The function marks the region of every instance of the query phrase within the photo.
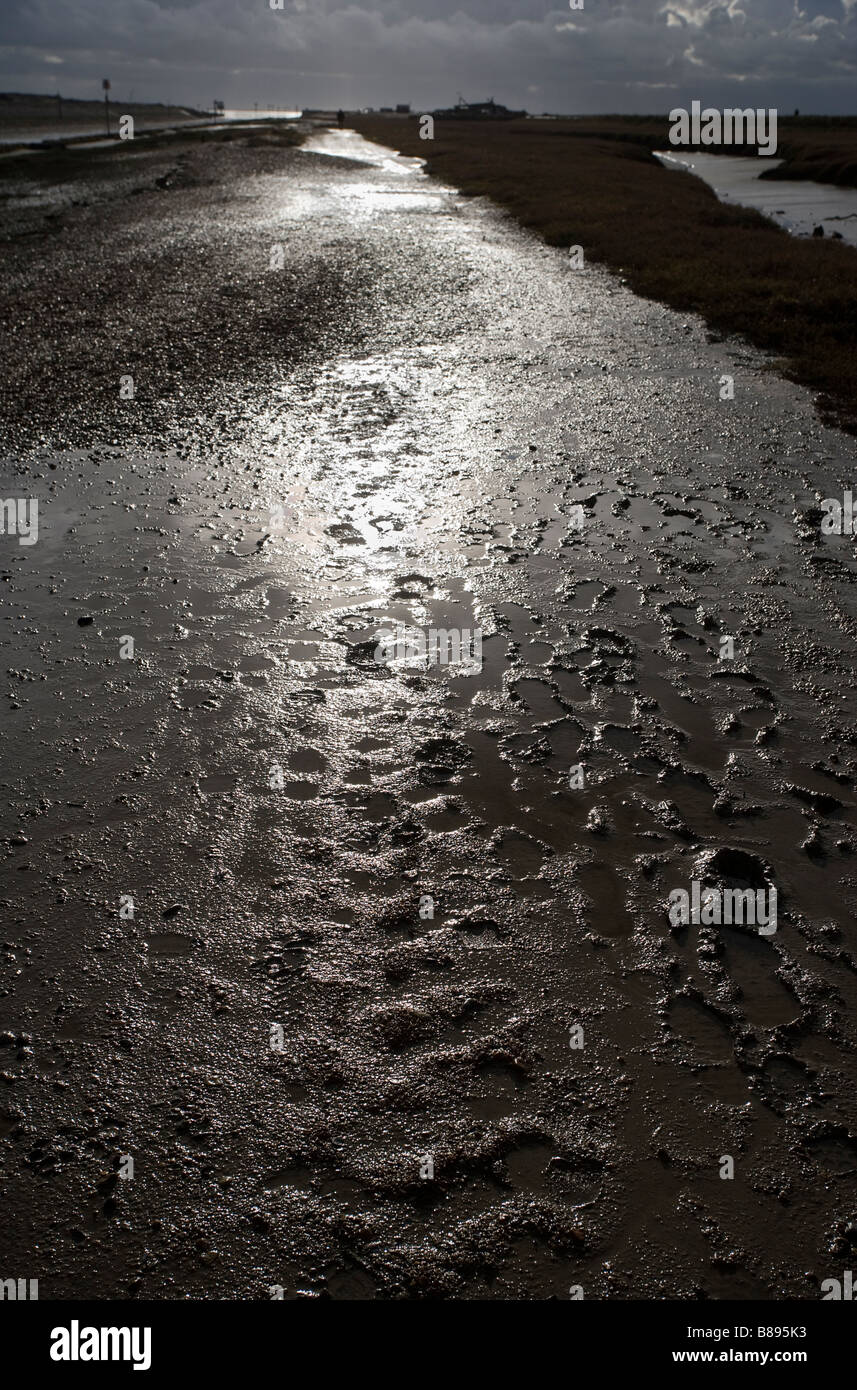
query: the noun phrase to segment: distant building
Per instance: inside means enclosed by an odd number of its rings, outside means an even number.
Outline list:
[[[411,108],[409,103],[407,104],[397,104],[394,111],[398,114],[410,114]]]
[[[525,110],[514,111],[494,102],[493,98],[483,102],[469,103],[460,98],[455,107],[435,110],[432,114],[438,119],[499,120],[507,120],[523,118],[527,114]]]

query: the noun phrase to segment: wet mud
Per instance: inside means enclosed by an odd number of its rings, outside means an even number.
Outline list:
[[[779,379],[765,358],[631,292],[603,270],[580,270],[497,213],[348,134],[328,133],[298,152],[241,144],[192,150],[173,188],[147,153],[137,195],[88,183],[88,205],[10,210],[4,295],[14,393],[4,419],[3,495],[39,498],[38,544],[2,538],[4,676],[0,1125],[6,1258],[48,1298],[284,1298],[565,1298],[578,1285],[588,1299],[812,1298],[855,1257],[857,1202],[854,649],[857,621],[851,539],[820,534],[820,504],[852,483],[855,442],[818,424],[809,394]],[[669,893],[696,880],[715,888],[778,889],[777,932],[670,922]],[[377,662],[377,632],[394,625],[482,631],[481,671]],[[118,400],[118,376],[135,374],[136,399]],[[735,376],[735,400],[719,400],[721,375]],[[283,245],[283,268],[268,270],[270,245]]]

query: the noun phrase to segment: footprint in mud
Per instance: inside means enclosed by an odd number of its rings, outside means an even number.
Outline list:
[[[706,1005],[693,999],[678,1000],[670,1016],[670,1026],[680,1046],[681,1064],[676,1072],[674,1095],[679,1104],[694,1107],[714,1102],[732,1106],[744,1105],[749,1099],[748,1079],[737,1063],[731,1043],[722,1050],[722,1039],[729,1036],[725,1024],[716,1038],[711,1023],[719,1030],[720,1026],[712,1011],[705,1017]],[[681,1014],[682,1003],[698,1008],[698,1012]]]
[[[397,806],[396,799],[390,793],[374,791],[370,792],[350,791],[344,795],[344,803],[350,807],[358,810],[370,821],[386,821],[396,814]]]
[[[713,924],[723,947],[723,966],[725,973],[740,992],[742,1011],[750,1024],[762,1028],[771,1028],[795,1021],[801,1015],[801,1007],[792,993],[776,974],[781,962],[772,942],[777,930],[777,910],[773,871],[759,855],[746,850],[726,846],[705,852],[697,859],[694,874],[700,885],[700,900],[716,908],[721,918]],[[735,919],[727,922],[727,913]]]
[[[586,579],[572,584],[571,589],[563,595],[565,601],[575,608],[584,609],[591,609],[599,599],[606,593],[608,586],[602,581],[591,579]]]
[[[527,1078],[502,1063],[486,1062],[477,1067],[479,1094],[471,1093],[467,1096],[469,1108],[475,1116],[490,1121],[497,1120],[515,1114],[520,1105],[522,1092],[526,1091],[528,1084]]]
[[[722,932],[725,944],[724,965],[726,973],[741,992],[740,1008],[750,1024],[760,1028],[774,1028],[795,1022],[801,1016],[801,1006],[789,990],[774,974],[780,963],[779,958],[768,940],[747,934],[743,929],[723,927]]]
[[[636,753],[640,742],[641,730],[637,728],[609,723],[597,726],[594,732],[594,740],[597,745],[601,745],[621,754],[632,755]]]
[[[367,735],[357,741],[355,745],[356,752],[363,753],[367,753],[376,751],[380,749],[386,749],[390,747],[390,739],[381,739]]]
[[[320,792],[318,784],[303,780],[286,781],[283,786],[283,795],[289,799],[299,801],[308,801],[317,798]]]
[[[550,763],[557,770],[567,771],[579,762],[579,755],[583,737],[583,727],[571,718],[565,718],[545,733],[550,746]]]
[[[558,1156],[550,1158],[544,1177],[548,1190],[557,1192],[565,1201],[578,1205],[594,1201],[602,1193],[604,1164],[598,1159],[585,1156],[566,1157]]]
[[[803,1146],[822,1170],[834,1174],[857,1173],[857,1138],[843,1126],[827,1125],[821,1132],[804,1140]]]
[[[604,659],[621,656],[633,656],[635,652],[634,644],[628,637],[616,630],[603,626],[590,626],[580,635],[585,649],[597,658]]]
[[[238,663],[238,671],[242,673],[252,673],[268,671],[275,668],[278,664],[275,659],[267,657],[262,654],[244,656]]]
[[[817,1098],[818,1088],[805,1067],[787,1054],[779,1054],[766,1059],[759,1076],[759,1087],[767,1104],[778,1114],[783,1114],[789,1106],[796,1105],[802,1107]]]
[[[506,1155],[505,1164],[509,1182],[513,1187],[531,1190],[544,1191],[547,1185],[547,1175],[549,1164],[556,1154],[556,1146],[550,1140],[537,1140],[523,1144]]]
[[[721,1061],[731,1060],[734,1054],[732,1038],[727,1024],[702,1001],[682,995],[676,998],[669,1007],[669,1027],[675,1035],[691,1044],[694,1054],[704,1060]]]
[[[491,840],[490,847],[495,857],[519,878],[528,878],[538,873],[545,858],[552,853],[551,849],[525,833],[513,827],[496,831]]]
[[[553,690],[547,682],[536,678],[526,678],[514,682],[509,688],[510,698],[521,702],[537,722],[554,721],[564,713],[556,698]]]
[[[627,909],[623,886],[615,870],[603,862],[593,862],[580,865],[577,872],[578,880],[592,907],[589,919],[592,930],[604,937],[627,937],[634,931],[634,922]]]
[[[531,640],[522,645],[520,652],[520,659],[525,666],[536,666],[546,664],[552,660],[555,654],[553,647],[546,642]]]
[[[266,597],[266,607],[268,616],[273,619],[287,619],[294,616],[295,600],[294,595],[287,590],[272,587],[267,590]]]
[[[589,705],[591,701],[590,693],[586,685],[577,671],[553,667],[550,673],[557,689],[559,699],[562,703],[572,706],[582,704]]]
[[[292,772],[307,774],[326,771],[327,761],[318,751],[309,746],[298,749],[292,753],[289,759],[289,767]]]
[[[708,704],[687,694],[683,694],[669,681],[653,673],[647,673],[644,682],[644,693],[656,700],[658,707],[669,727],[674,726],[690,740],[693,761],[709,768],[720,768],[725,757]]]

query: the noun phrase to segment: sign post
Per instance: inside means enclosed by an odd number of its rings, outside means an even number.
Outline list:
[[[106,132],[109,138],[110,132],[109,101],[108,95],[110,88],[110,82],[108,79],[104,79],[102,84],[105,95],[104,97],[105,103]]]

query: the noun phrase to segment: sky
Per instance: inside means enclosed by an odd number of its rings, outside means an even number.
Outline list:
[[[857,0],[582,0],[514,0],[3,0],[0,16],[0,90],[100,98],[102,78],[109,78],[116,101],[167,101],[207,108],[217,98],[230,107],[299,106],[361,108],[408,102],[419,112],[454,103],[460,93],[471,102],[488,98],[537,113],[663,112],[699,100],[709,106],[774,107],[783,112],[857,113]]]

